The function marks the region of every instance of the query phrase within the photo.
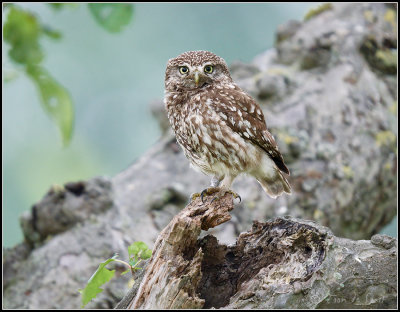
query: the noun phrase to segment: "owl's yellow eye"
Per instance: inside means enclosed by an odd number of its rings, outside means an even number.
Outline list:
[[[181,66],[179,69],[179,70],[181,74],[185,74],[189,72],[189,71],[188,67],[184,66]]]
[[[211,74],[213,71],[213,66],[209,65],[208,65],[204,67],[204,72],[208,74]]]

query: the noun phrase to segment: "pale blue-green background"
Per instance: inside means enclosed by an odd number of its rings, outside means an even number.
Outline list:
[[[317,3],[260,3],[182,4],[136,4],[133,20],[121,33],[110,34],[96,23],[85,4],[81,4],[75,9],[52,10],[47,4],[23,3],[19,5],[35,12],[42,22],[61,32],[64,37],[59,41],[43,38],[42,45],[46,55],[43,64],[54,78],[68,89],[75,103],[76,116],[73,139],[69,147],[62,149],[59,132],[41,108],[37,93],[31,81],[21,72],[12,82],[3,83],[3,142],[3,246],[11,246],[21,241],[22,236],[17,217],[41,198],[51,185],[102,175],[112,176],[127,167],[141,155],[159,138],[160,132],[149,110],[148,103],[152,100],[162,98],[165,65],[168,59],[188,50],[209,50],[225,58],[229,65],[234,60],[249,62],[255,56],[273,45],[276,27],[290,19],[302,19],[309,8],[316,7]],[[3,74],[14,73],[16,67],[8,60],[6,46],[3,45]]]

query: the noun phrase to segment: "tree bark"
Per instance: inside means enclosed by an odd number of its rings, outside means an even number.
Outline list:
[[[255,221],[251,230],[241,234],[233,245],[219,244],[217,239],[211,235],[200,238],[200,233],[225,222],[231,218],[229,213],[233,208],[232,195],[226,194],[221,200],[213,201],[210,197],[204,204],[199,198],[192,202],[176,216],[160,234],[155,244],[153,254],[142,277],[136,280],[139,285],[123,299],[117,308],[138,309],[180,309],[213,308],[245,309],[300,308],[308,309],[313,308],[397,308],[397,240],[383,235],[376,235],[369,241],[356,241],[335,237],[329,229],[313,222],[289,217],[277,218],[264,223]]]

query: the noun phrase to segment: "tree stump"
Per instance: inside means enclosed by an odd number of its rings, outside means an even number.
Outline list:
[[[203,203],[200,199],[196,199],[184,208],[159,235],[155,244],[152,256],[147,265],[145,274],[135,280],[140,284],[121,301],[117,308],[140,309],[183,309],[206,308],[232,308],[236,309],[273,308],[395,308],[397,303],[397,240],[384,235],[375,235],[371,241],[355,241],[335,237],[329,229],[313,222],[287,217],[281,217],[265,222],[254,221],[252,229],[239,235],[235,244],[228,246],[218,243],[217,239],[211,235],[200,237],[202,232],[230,220],[229,212],[234,208],[231,194],[227,194],[218,201],[208,199]]]

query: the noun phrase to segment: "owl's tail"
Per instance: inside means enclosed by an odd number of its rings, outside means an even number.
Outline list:
[[[289,183],[287,180],[279,170],[280,169],[276,169],[276,174],[272,177],[263,177],[257,176],[256,178],[261,185],[265,192],[271,197],[275,199],[276,198],[284,193],[291,194],[291,188]]]

